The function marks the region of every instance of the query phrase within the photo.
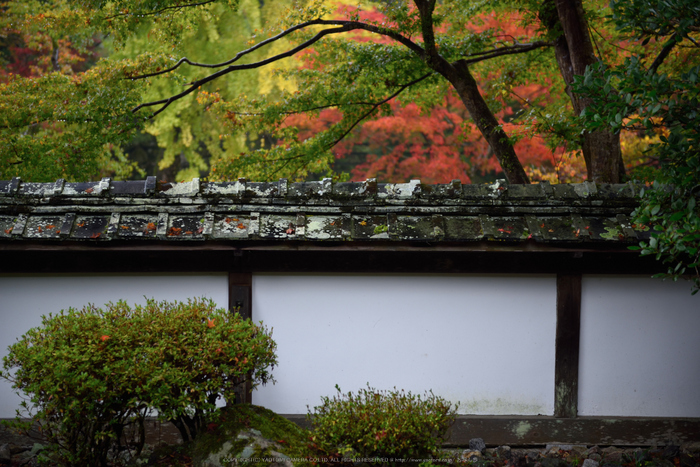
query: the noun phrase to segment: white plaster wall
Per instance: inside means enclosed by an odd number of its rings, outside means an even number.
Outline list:
[[[553,414],[556,280],[554,276],[444,276],[274,275],[253,275],[253,318],[273,327],[273,337],[278,345],[279,366],[272,372],[278,384],[261,387],[253,394],[253,402],[283,414],[307,413],[307,405],[313,408],[321,403],[321,396],[334,396],[336,383],[345,392],[371,386],[380,389],[398,388],[420,393],[429,390],[454,402],[461,401],[459,413],[484,414]]]
[[[228,279],[226,274],[170,275],[140,275],[134,274],[126,276],[103,274],[99,275],[36,275],[0,276],[0,358],[6,356],[8,347],[28,330],[41,324],[41,316],[58,312],[69,307],[80,308],[89,303],[100,306],[110,301],[126,300],[131,304],[145,304],[145,297],[161,300],[184,300],[195,297],[207,297],[215,301],[219,307],[228,307]],[[21,400],[11,387],[11,383],[0,379],[0,418],[13,418]]]
[[[578,406],[580,415],[651,416],[676,417],[700,417],[700,294],[691,297],[689,282],[673,282],[641,277],[583,276],[582,288],[581,332]]]

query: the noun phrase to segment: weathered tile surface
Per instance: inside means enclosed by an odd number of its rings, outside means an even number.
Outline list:
[[[284,179],[274,182],[252,182],[242,179],[232,182],[208,183],[195,179],[191,182],[169,184],[150,178],[140,181],[112,181],[106,178],[99,181],[70,183],[60,180],[49,183],[26,183],[19,179],[0,181],[0,242],[107,242],[115,240],[133,242],[163,241],[174,242],[234,241],[305,242],[343,241],[426,242],[472,242],[476,241],[558,243],[630,243],[649,237],[648,227],[630,224],[629,217],[637,203],[635,186],[628,184],[611,185],[588,183],[565,185],[538,184],[509,186],[503,181],[481,185],[462,185],[458,180],[447,184],[426,185],[417,180],[396,184],[378,183],[372,179],[362,182],[333,183],[329,180],[291,183]]]

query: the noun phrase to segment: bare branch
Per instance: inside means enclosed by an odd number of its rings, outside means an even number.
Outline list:
[[[620,46],[612,42],[607,38],[600,33],[597,29],[589,24],[589,28],[593,31],[604,40],[607,44],[611,46],[622,50],[629,53],[634,53],[633,51]]]
[[[149,13],[121,13],[106,17],[105,16],[105,20],[110,20],[122,16],[126,16],[132,14],[136,14],[140,16],[151,16],[156,15],[165,11],[173,9],[177,10],[190,7],[200,6],[215,2],[217,0],[209,0],[204,2],[189,4],[172,6],[163,8]]]
[[[325,20],[318,19],[301,23],[283,31],[280,33],[257,44],[250,48],[236,54],[236,56],[227,61],[215,64],[208,64],[193,62],[185,57],[181,59],[172,67],[156,72],[128,78],[134,80],[143,79],[164,74],[173,71],[184,63],[197,67],[208,68],[218,68],[229,65],[237,61],[244,56],[249,54],[296,31],[304,29],[310,26],[319,25],[331,25],[340,26],[343,28],[331,29],[325,31],[332,31],[325,34],[347,32],[358,29],[389,37],[401,43],[420,55],[424,56],[424,50],[411,40],[392,31],[384,30],[372,25],[355,21],[329,20]],[[318,39],[312,41],[308,41],[301,45],[307,47]],[[300,50],[298,47],[294,50]]]
[[[416,84],[434,74],[432,72],[424,75],[410,82],[400,86],[398,90],[389,96],[377,102],[369,103],[355,103],[351,105],[370,105],[373,107],[353,122],[351,126],[345,131],[333,142],[326,147],[326,149],[330,149],[344,139],[359,123],[370,115],[380,106],[388,102],[396,97],[407,88]],[[299,154],[294,156],[274,159],[267,159],[266,162],[272,162],[289,161],[303,157],[304,154]]]
[[[189,83],[190,87],[180,93],[165,99],[141,104],[132,110],[134,113],[145,107],[154,106],[163,104],[164,105],[148,118],[153,118],[167,108],[173,102],[193,92],[204,84],[216,79],[219,77],[237,70],[250,69],[255,69],[291,56],[302,50],[303,50],[327,35],[345,32],[352,30],[345,27],[339,28],[327,29],[320,32],[310,39],[299,45],[287,51],[261,61],[249,64],[239,65],[231,65],[224,69],[214,73],[204,78]]]
[[[501,56],[523,53],[540,48],[553,46],[551,42],[537,41],[526,44],[517,44],[510,46],[494,49],[489,51],[479,52],[468,55],[468,57],[475,57],[473,58],[464,59],[460,60],[468,64],[477,63],[482,61]]]
[[[372,25],[354,21],[337,21],[315,20],[291,28],[276,36],[260,43],[257,47],[267,44],[295,30],[314,24],[340,24],[341,27],[322,30],[310,39],[287,51],[257,62],[241,65],[230,65],[226,68],[201,79],[192,82],[186,90],[169,98],[141,104],[131,111],[135,113],[142,108],[151,106],[162,105],[162,107],[152,114],[149,118],[153,118],[164,110],[173,102],[193,92],[203,85],[233,71],[258,68],[291,56],[309,47],[326,35],[337,34],[359,29],[390,37],[402,43],[420,55],[425,57],[425,51],[419,46],[405,37],[391,31],[384,31]],[[139,76],[130,79],[140,79],[167,72],[167,70],[152,74]],[[239,58],[238,53],[237,57],[226,63],[231,63]],[[251,48],[244,52],[248,53],[255,48]]]
[[[335,141],[330,145],[328,149],[329,149],[337,144],[346,136],[363,120],[374,112],[381,105],[386,103],[396,97],[402,92],[409,87],[416,84],[432,75],[432,72],[424,75],[406,84],[401,86],[397,91],[381,101],[372,104],[372,108],[367,112],[359,118]]]
[[[344,107],[359,106],[373,106],[378,104],[374,102],[368,102],[358,101],[356,102],[350,102],[342,104],[334,103],[307,108],[298,110],[281,112],[279,113],[286,115],[296,115],[304,113],[336,107],[340,108]],[[404,85],[393,86],[402,88],[399,92],[403,91],[407,87],[416,84],[434,73],[429,73],[416,80]],[[262,113],[240,112],[233,112],[234,115],[249,116],[259,116],[263,115]],[[380,105],[385,102],[383,100]]]
[[[164,74],[173,71],[184,63],[197,67],[208,68],[218,68],[229,65],[237,61],[244,56],[251,53],[296,31],[314,25],[333,23],[335,25],[341,22],[331,22],[320,20],[314,20],[299,24],[259,43],[250,48],[238,53],[231,59],[224,62],[213,64],[208,64],[193,62],[185,57],[181,59],[173,66],[158,72],[131,77],[132,80],[147,78]]]

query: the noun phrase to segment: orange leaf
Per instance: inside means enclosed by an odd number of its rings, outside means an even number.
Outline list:
[[[213,319],[208,319],[207,317],[207,325],[209,328],[213,328],[215,325],[215,320]]]

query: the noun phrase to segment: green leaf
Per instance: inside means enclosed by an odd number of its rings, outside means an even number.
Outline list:
[[[681,211],[680,211],[673,214],[669,217],[669,220],[672,222],[676,222],[683,218],[685,216],[685,212]]]

